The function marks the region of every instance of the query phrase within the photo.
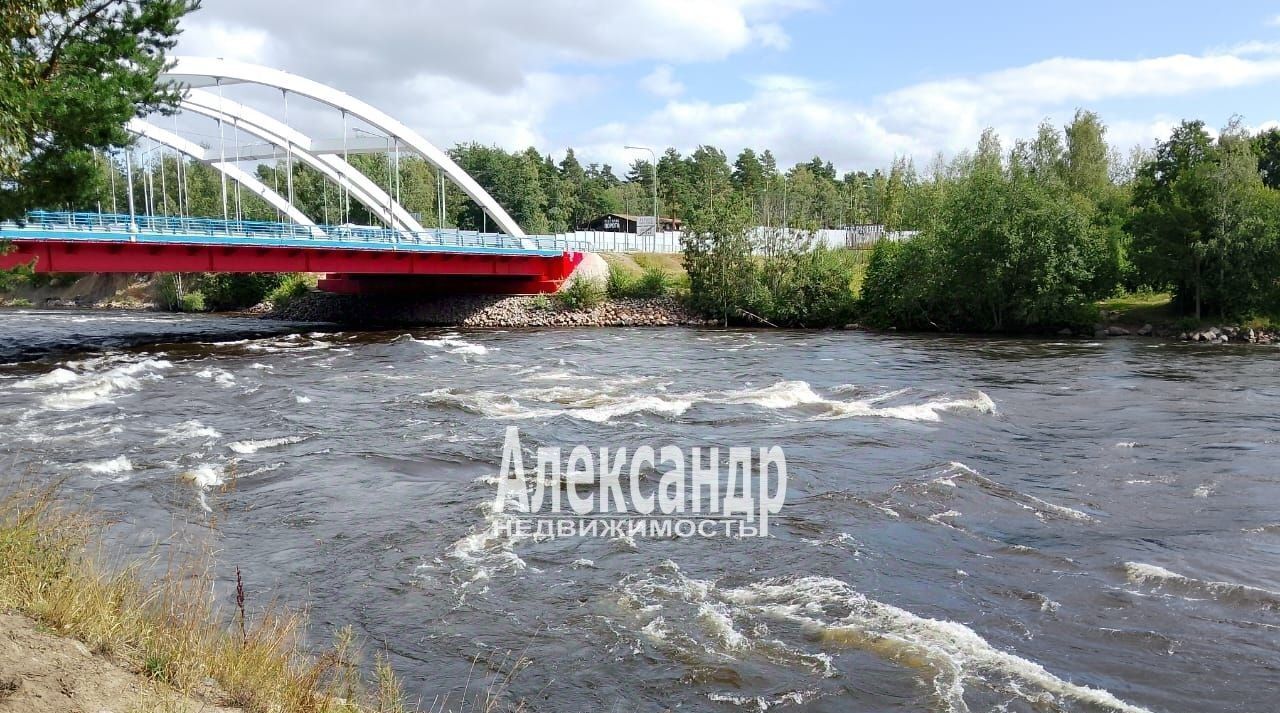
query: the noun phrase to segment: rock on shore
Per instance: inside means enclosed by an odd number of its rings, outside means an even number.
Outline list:
[[[269,313],[266,317],[294,321],[322,321],[356,325],[397,324],[491,328],[580,326],[701,326],[715,324],[690,311],[675,298],[631,299],[609,300],[592,308],[577,310],[563,309],[552,296],[450,295],[416,297],[358,296],[313,292]]]

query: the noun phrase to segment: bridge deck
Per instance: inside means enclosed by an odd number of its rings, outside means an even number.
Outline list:
[[[35,212],[24,221],[0,223],[0,239],[11,242],[12,251],[0,257],[0,269],[30,263],[39,272],[307,272],[331,274],[344,291],[359,291],[365,286],[388,283],[384,278],[397,277],[396,288],[512,293],[553,292],[583,258],[561,238],[526,238],[452,230],[438,230],[416,233],[358,226],[305,226],[283,223],[147,216]],[[428,285],[421,278],[432,278]]]

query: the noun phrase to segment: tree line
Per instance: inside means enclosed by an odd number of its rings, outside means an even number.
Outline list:
[[[659,211],[687,223],[685,249],[692,301],[729,321],[816,325],[857,318],[871,325],[918,329],[1000,331],[1056,328],[1088,322],[1092,302],[1127,290],[1170,290],[1180,312],[1200,318],[1270,313],[1280,308],[1275,282],[1280,272],[1280,129],[1251,134],[1236,120],[1215,135],[1200,121],[1185,121],[1152,149],[1120,154],[1106,140],[1106,127],[1096,114],[1081,110],[1064,128],[1043,122],[1034,137],[1005,145],[993,131],[984,132],[975,148],[947,159],[937,155],[923,171],[906,157],[881,170],[838,173],[820,156],[782,170],[770,151],[742,150],[731,164],[722,149],[703,145],[687,155],[669,148],[658,158]],[[608,164],[581,163],[571,148],[559,162],[533,148],[515,152],[476,144],[459,144],[449,154],[532,234],[578,229],[604,213],[647,213],[651,210],[652,164],[637,159],[620,178]],[[278,221],[276,210],[201,163],[153,149],[133,169],[135,210],[163,213]],[[428,226],[494,230],[474,203],[418,156],[385,153],[352,155],[350,161]],[[258,164],[256,174],[319,223],[378,224],[375,215],[299,160]],[[869,223],[919,234],[913,240],[879,244],[866,260],[817,246],[806,237],[813,230]],[[72,208],[123,211],[127,180],[120,162],[99,153],[91,190]]]

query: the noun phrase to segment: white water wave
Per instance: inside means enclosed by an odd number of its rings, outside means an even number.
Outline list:
[[[544,402],[538,407],[528,407],[512,396],[482,391],[462,392],[448,388],[433,390],[422,395],[430,402],[452,406],[493,419],[534,419],[563,415],[589,422],[604,423],[621,416],[644,412],[675,416],[681,415],[694,404],[692,400],[659,395],[617,396],[598,393],[584,394],[583,398],[563,403],[554,401]]]
[[[995,647],[970,628],[957,622],[921,617],[903,609],[870,599],[839,580],[825,577],[806,577],[792,580],[772,579],[723,592],[724,599],[766,616],[788,620],[806,626],[822,643],[839,648],[855,648],[922,672],[932,683],[936,700],[948,710],[957,713],[970,710],[964,698],[967,685],[978,684],[1034,704],[1056,699],[1066,699],[1121,713],[1149,713],[1143,708],[1127,703],[1105,690],[1072,683],[1051,673],[1037,663]]]
[[[128,479],[127,473],[133,471],[133,466],[130,460],[123,454],[111,459],[81,464],[84,469],[96,475],[110,475],[117,476],[116,482],[121,482]]]
[[[182,443],[194,441],[202,441],[207,444],[221,438],[222,434],[215,429],[205,425],[199,421],[194,419],[182,422],[168,429],[156,429],[161,435],[156,444],[160,445]]]
[[[221,387],[226,388],[234,387],[236,383],[236,379],[231,373],[219,368],[206,368],[194,374],[196,377],[209,380]]]
[[[763,659],[776,665],[806,670],[824,677],[838,676],[830,654],[846,648],[858,649],[919,672],[940,708],[953,713],[970,711],[964,695],[970,687],[982,687],[1003,695],[1010,703],[1018,698],[1034,705],[1070,701],[1120,713],[1149,713],[1146,709],[1127,703],[1106,690],[1072,683],[1031,660],[997,648],[964,624],[918,616],[906,610],[868,598],[842,581],[827,577],[772,578],[734,588],[723,588],[711,581],[686,577],[675,563],[667,561],[645,575],[626,577],[620,584],[623,609],[633,617],[640,635],[678,660],[698,664],[706,654],[742,659]],[[768,620],[781,620],[800,627],[802,641],[795,643],[770,638]],[[733,691],[740,704],[756,699],[747,692]],[[815,643],[825,651],[805,650]]]
[[[464,355],[484,355],[489,353],[489,349],[482,345],[466,341],[456,334],[449,334],[433,339],[419,339],[407,334],[403,335],[400,339],[411,341],[415,343],[442,349],[449,353]]]
[[[73,368],[58,368],[44,375],[16,384],[15,388],[29,389],[45,392],[39,401],[44,408],[61,411],[81,409],[110,402],[114,396],[141,390],[144,382],[164,379],[161,372],[173,367],[172,363],[161,359],[149,358],[134,362],[123,362],[118,359],[110,361],[104,359],[68,363],[67,367],[82,366],[85,370],[77,371]],[[112,363],[117,364],[100,371],[94,368]]]
[[[982,475],[975,470],[960,462],[952,462],[944,470],[942,475],[929,482],[933,484],[951,488],[958,488],[957,481],[972,483],[990,494],[1015,502],[1032,511],[1040,519],[1060,519],[1071,520],[1083,523],[1098,523],[1097,519],[1083,511],[1050,502],[1007,486]]]
[[[964,410],[995,414],[995,403],[981,390],[972,398],[937,398],[922,403],[890,406],[881,405],[884,401],[903,395],[906,389],[860,400],[844,401],[827,398],[815,392],[806,381],[784,381],[760,388],[721,392],[668,393],[665,384],[652,385],[653,393],[619,393],[617,382],[596,387],[561,385],[542,388],[528,388],[509,394],[481,391],[463,391],[450,388],[438,389],[422,394],[428,401],[450,405],[494,419],[529,419],[564,415],[581,420],[603,423],[622,416],[643,412],[669,416],[680,416],[697,404],[750,405],[773,410],[820,407],[820,412],[810,417],[816,420],[839,419],[861,416],[916,421],[941,421],[941,412]]]
[[[302,436],[287,436],[267,439],[237,441],[227,445],[230,449],[239,454],[252,454],[264,449],[274,448],[304,441],[308,437]]]
[[[1206,580],[1185,576],[1156,565],[1137,562],[1125,562],[1124,567],[1127,577],[1131,583],[1168,588],[1188,597],[1204,598],[1231,604],[1256,606],[1270,610],[1280,609],[1280,593],[1259,587],[1231,582]]]

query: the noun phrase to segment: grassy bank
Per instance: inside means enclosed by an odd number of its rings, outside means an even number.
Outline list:
[[[411,710],[388,663],[378,656],[370,678],[363,677],[359,647],[349,629],[338,630],[332,648],[313,653],[303,649],[304,616],[275,606],[255,613],[247,611],[240,591],[236,607],[227,612],[212,602],[212,576],[206,567],[169,565],[167,575],[153,581],[148,575],[160,568],[154,561],[117,562],[102,553],[100,543],[105,525],[83,511],[62,505],[51,487],[18,487],[0,497],[0,610],[26,615],[54,633],[81,641],[94,653],[107,657],[139,674],[159,695],[157,704],[142,711],[173,710],[164,700],[171,694],[209,697],[210,684],[216,684],[215,702],[255,713],[353,713],[360,710],[393,713]],[[469,710],[495,710],[497,700],[487,693],[483,699],[464,705]]]

